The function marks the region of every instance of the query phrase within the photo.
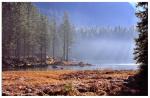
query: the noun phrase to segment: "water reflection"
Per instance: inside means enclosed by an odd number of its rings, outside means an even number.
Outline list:
[[[55,70],[98,70],[105,69],[120,70],[136,70],[138,69],[138,65],[114,65],[106,64],[100,65],[96,64],[98,65],[88,66],[66,66],[52,65],[45,66],[35,67],[27,67],[13,68],[3,68],[3,71],[9,71],[7,70],[18,71],[40,71]]]

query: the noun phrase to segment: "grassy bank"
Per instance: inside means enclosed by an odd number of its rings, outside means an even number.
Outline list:
[[[51,95],[74,95],[78,96],[91,95],[95,95],[93,96],[100,95],[135,95],[140,91],[137,89],[132,89],[129,87],[125,85],[128,84],[128,77],[135,75],[138,71],[124,71],[106,70],[82,71],[62,70],[58,70],[56,71],[6,71],[2,72],[2,90],[3,94],[1,95],[38,95],[42,96]]]

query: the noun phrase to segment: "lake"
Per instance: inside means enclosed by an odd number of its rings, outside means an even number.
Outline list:
[[[27,71],[25,70],[32,71],[40,71],[55,70],[98,70],[105,69],[120,70],[136,70],[138,69],[138,65],[134,64],[101,64],[103,65],[99,64],[94,64],[96,65],[88,66],[66,66],[52,65],[37,67],[32,67],[26,68],[22,67],[18,68],[6,68],[4,69],[3,67],[3,71],[11,70],[12,71]]]

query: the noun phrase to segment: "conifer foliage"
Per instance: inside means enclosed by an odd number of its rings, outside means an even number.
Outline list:
[[[136,42],[136,46],[134,54],[135,54],[135,60],[138,61],[136,62],[140,64],[140,70],[138,76],[139,74],[140,79],[138,80],[140,84],[141,88],[146,89],[148,89],[148,3],[146,2],[139,2],[137,5],[138,12],[137,10],[136,15],[139,19],[139,22],[137,24],[137,29],[139,33],[138,38],[135,39]]]

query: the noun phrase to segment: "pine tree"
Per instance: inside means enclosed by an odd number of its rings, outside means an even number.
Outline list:
[[[56,32],[57,34],[56,29],[57,29],[56,26],[56,20],[54,16],[51,18],[53,18],[51,22],[51,26],[52,40],[52,56],[54,60],[55,56],[55,52],[56,48],[55,50],[56,46]]]
[[[50,51],[50,47],[53,51],[53,57],[60,56],[62,56],[63,52],[61,51],[64,49],[64,60],[68,60],[69,58],[69,53],[70,47],[72,40],[72,33],[73,31],[72,26],[68,18],[69,18],[67,13],[65,13],[62,22],[61,26],[58,20],[56,20],[57,18],[57,14],[56,17],[48,17],[37,9],[38,8],[31,3],[27,2],[10,2],[8,3],[3,3],[2,6],[2,27],[3,25],[2,32],[2,45],[3,61],[8,61],[8,57],[10,62],[6,65],[22,66],[23,65],[31,65],[37,62],[38,65],[40,61],[42,65],[43,64],[46,63],[46,57],[48,53],[48,48]],[[49,21],[50,18],[52,18],[52,21]],[[64,48],[62,49],[62,48],[64,44]],[[49,42],[51,43],[49,45],[48,41]]]
[[[73,40],[71,38],[72,34],[70,34],[74,31],[72,31],[72,27],[70,21],[69,20],[68,13],[64,12],[64,14],[62,26],[63,40],[63,59],[67,61],[68,61],[69,57],[69,48],[71,44],[71,40]]]
[[[137,8],[139,9],[137,13],[136,11],[136,15],[139,19],[139,22],[137,23],[137,27],[139,34],[137,39],[135,39],[136,43],[136,46],[134,54],[135,54],[135,60],[138,61],[136,62],[140,64],[140,70],[138,76],[139,74],[139,78],[138,80],[140,85],[142,89],[145,89],[142,91],[146,91],[147,94],[148,88],[148,3],[146,2],[140,2],[137,4]]]

